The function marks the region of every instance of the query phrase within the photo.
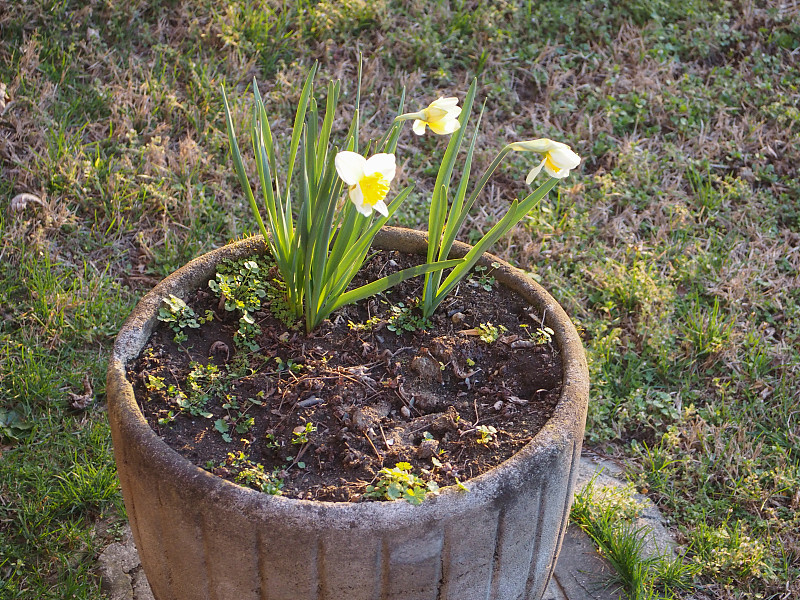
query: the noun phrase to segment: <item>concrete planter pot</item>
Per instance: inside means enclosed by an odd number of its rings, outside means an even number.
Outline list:
[[[263,240],[253,237],[199,257],[164,280],[141,300],[117,336],[108,370],[107,395],[116,462],[126,507],[145,572],[157,600],[400,600],[540,599],[551,575],[567,522],[579,462],[588,397],[588,375],[584,353],[576,330],[556,301],[520,271],[487,254],[482,264],[501,263],[493,273],[500,283],[518,292],[547,317],[561,351],[564,375],[562,395],[552,418],[522,451],[492,470],[468,482],[468,494],[450,487],[416,507],[405,502],[340,503],[307,501],[270,496],[228,482],[197,467],[167,446],[146,424],[125,374],[126,363],[139,355],[156,323],[161,298],[200,286],[213,276],[215,265],[224,258],[237,258],[264,250]],[[427,244],[424,233],[387,227],[373,246],[423,254]],[[452,254],[463,255],[469,247],[460,243]]]

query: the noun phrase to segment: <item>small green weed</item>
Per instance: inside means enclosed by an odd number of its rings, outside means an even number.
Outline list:
[[[152,393],[164,389],[166,386],[165,379],[161,377],[150,374],[147,374],[147,380],[145,386],[147,390]]]
[[[430,319],[427,319],[420,315],[413,314],[413,310],[416,306],[406,306],[403,302],[398,302],[397,304],[390,306],[390,315],[388,319],[386,328],[397,335],[401,335],[402,333],[429,329],[431,325]]]
[[[467,281],[470,285],[482,287],[486,291],[492,291],[496,283],[496,278],[491,275],[493,268],[499,267],[499,263],[492,263],[492,268],[479,265],[473,266],[473,272]]]
[[[487,446],[496,441],[497,437],[497,429],[492,426],[479,425],[475,428],[479,436],[475,443],[482,445],[487,445]]]
[[[479,324],[477,328],[481,340],[489,344],[496,342],[503,333],[507,332],[507,330],[503,325],[495,326],[490,322]]]
[[[177,343],[181,343],[187,340],[188,336],[184,331],[185,328],[195,329],[199,328],[202,324],[213,320],[213,311],[206,311],[205,317],[198,317],[194,310],[185,303],[181,298],[171,294],[162,300],[163,306],[159,308],[158,320],[168,324],[175,334],[173,339]]]
[[[544,326],[538,327],[532,332],[527,324],[520,324],[520,327],[524,329],[535,345],[545,345],[551,343],[554,332],[550,327]]]
[[[254,313],[261,309],[262,302],[272,287],[265,279],[272,265],[267,257],[261,256],[254,258],[239,259],[235,261],[226,260],[218,265],[215,279],[209,281],[209,287],[223,302],[226,311],[240,313],[239,327],[234,336],[234,341],[237,346],[255,352],[260,348],[254,339],[262,333],[254,317]]]
[[[261,492],[272,495],[281,495],[284,483],[281,474],[281,469],[276,467],[272,473],[267,473],[263,464],[259,463],[253,463],[244,452],[240,451],[233,453],[228,453],[226,461],[226,466],[238,471],[235,476],[235,480]]]
[[[206,410],[207,403],[213,397],[226,397],[229,390],[229,383],[223,371],[213,364],[204,365],[193,362],[190,366],[190,370],[187,376],[186,383],[188,394],[171,383],[166,390],[167,396],[178,408],[181,413],[207,418],[211,418],[212,414]],[[159,424],[166,425],[174,421],[176,414],[171,409],[159,417]],[[155,378],[156,382],[161,378]]]
[[[308,422],[303,426],[299,426],[294,429],[292,433],[292,437],[291,444],[305,444],[309,442],[308,435],[318,430],[317,429],[312,422]]]
[[[243,406],[239,404],[234,395],[229,395],[221,406],[227,413],[223,418],[215,421],[215,429],[221,433],[224,441],[232,442],[231,431],[242,436],[251,430],[255,423],[254,417],[247,414],[252,407],[263,405],[262,400],[255,398],[249,398],[243,401]]]
[[[284,360],[280,357],[274,357],[275,362],[277,363],[276,367],[276,371],[279,373],[285,372],[290,373],[296,373],[300,372],[303,368],[302,364],[294,361],[294,359],[290,359]]]
[[[403,499],[412,504],[417,505],[424,501],[427,492],[438,493],[439,488],[435,481],[426,482],[411,472],[413,468],[408,462],[400,462],[393,468],[384,468],[379,471],[377,482],[373,485],[368,485],[363,497],[384,500],[392,500]]]
[[[379,316],[374,316],[361,323],[356,323],[351,320],[348,321],[348,326],[351,330],[360,331],[368,331],[373,329],[381,320]]]

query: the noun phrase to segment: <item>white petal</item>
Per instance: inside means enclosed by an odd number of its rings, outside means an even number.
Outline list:
[[[567,146],[562,144],[563,147],[559,147],[554,149],[549,152],[552,162],[554,163],[562,169],[570,170],[575,168],[579,165],[581,161],[580,157]]]
[[[383,200],[382,200],[375,203],[372,208],[383,216],[388,218],[388,208]]]
[[[337,154],[335,158],[335,165],[337,172],[342,180],[348,185],[356,185],[364,175],[364,171],[367,161],[364,157],[357,153],[349,151],[342,151]]]
[[[458,104],[458,98],[454,97],[449,97],[445,98],[441,97],[436,100],[432,102],[430,106],[439,107],[437,108],[447,109],[454,106]]]
[[[376,173],[381,173],[388,183],[394,179],[396,172],[396,162],[394,154],[382,153],[374,155],[367,160],[363,171],[364,175],[370,175]]]
[[[435,121],[429,123],[431,130],[438,135],[443,135],[450,134],[459,129],[460,123],[455,119],[450,120],[446,119]]]
[[[532,151],[544,154],[545,153],[555,149],[558,143],[546,138],[511,143],[512,148],[517,151]]]
[[[426,126],[426,122],[418,119],[413,122],[412,128],[413,132],[418,135],[424,135]]]
[[[544,168],[547,174],[554,178],[561,179],[565,178],[569,175],[570,169],[561,169],[557,171],[553,170],[549,165],[545,164]]]
[[[360,212],[362,212],[362,208],[364,205],[364,200],[363,193],[359,185],[355,185],[350,187],[349,194],[350,199]]]
[[[545,165],[544,159],[540,164],[536,166],[531,170],[526,178],[526,185],[530,185]]]
[[[365,216],[369,217],[372,213],[373,207],[365,203],[360,204],[362,205],[356,205],[356,208],[359,213]]]

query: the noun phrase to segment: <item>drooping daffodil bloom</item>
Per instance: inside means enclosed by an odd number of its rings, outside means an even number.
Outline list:
[[[530,171],[526,179],[526,184],[530,185],[543,168],[551,177],[560,179],[565,178],[569,175],[570,170],[574,169],[580,164],[581,159],[568,145],[545,138],[521,142],[516,142],[511,144],[512,149],[518,151],[533,151],[543,155],[543,161]]]
[[[357,153],[349,151],[342,151],[335,156],[335,167],[339,176],[349,187],[349,196],[360,214],[368,217],[374,210],[384,216],[388,216],[388,208],[384,201],[396,172],[395,154],[382,153],[376,154],[367,159]]]
[[[427,108],[415,113],[407,113],[399,116],[396,120],[400,121],[405,120],[415,119],[411,129],[418,135],[424,135],[427,126],[435,133],[441,135],[451,134],[460,128],[460,123],[458,119],[462,109],[458,105],[458,100],[455,96],[446,98],[440,97],[429,105]]]

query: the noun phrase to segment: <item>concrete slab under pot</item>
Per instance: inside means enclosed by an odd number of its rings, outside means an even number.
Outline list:
[[[468,482],[468,494],[450,487],[416,507],[404,501],[352,503],[306,501],[268,495],[236,485],[199,468],[167,446],[144,421],[125,373],[125,365],[142,351],[155,324],[162,297],[206,285],[219,261],[265,251],[263,239],[251,238],[203,255],[165,279],[140,301],[118,335],[108,369],[107,392],[116,463],[135,542],[156,600],[323,600],[409,600],[540,600],[553,570],[567,522],[579,462],[588,398],[588,375],[584,352],[575,328],[552,297],[522,272],[487,253],[482,264],[500,263],[493,274],[500,283],[524,296],[539,313],[545,311],[561,353],[564,375],[562,395],[551,419],[524,449],[500,465]],[[373,246],[423,254],[426,248],[425,233],[385,227]],[[463,256],[470,247],[459,243],[452,256]]]

